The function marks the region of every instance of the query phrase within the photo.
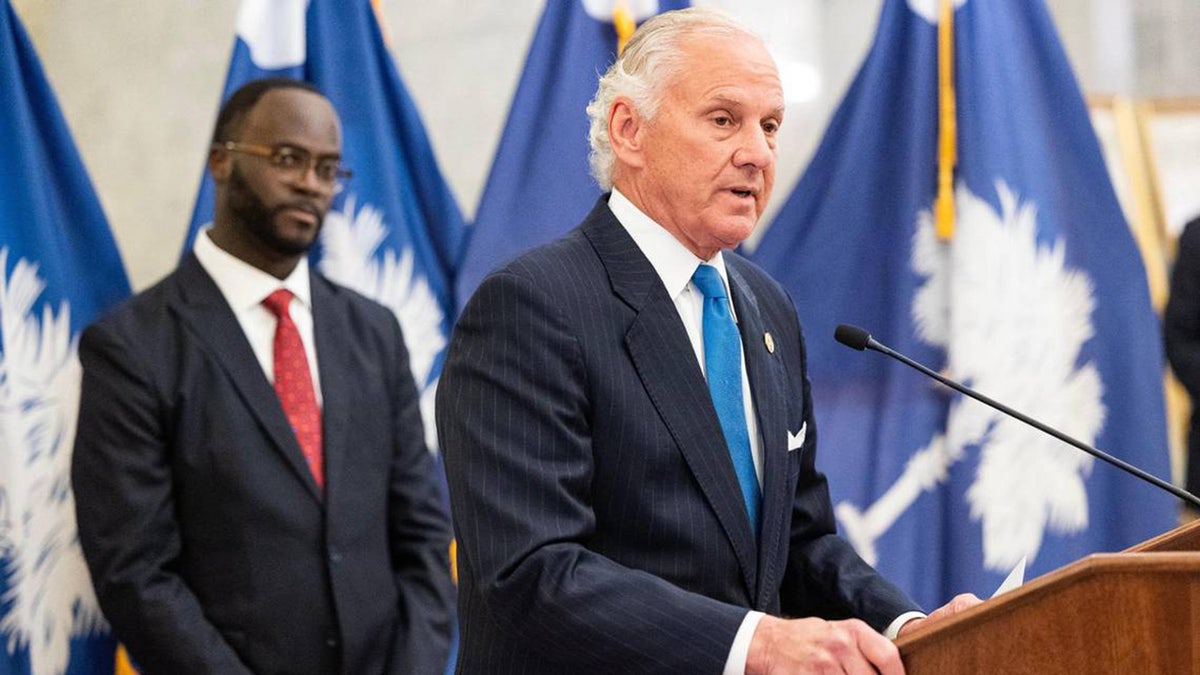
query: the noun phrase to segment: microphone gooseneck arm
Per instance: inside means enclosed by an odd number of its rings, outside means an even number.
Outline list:
[[[873,339],[867,331],[855,326],[839,325],[835,332],[835,339],[842,344],[860,351],[867,349],[877,351],[895,359],[953,389],[1060,440],[1172,494],[1195,507],[1200,508],[1200,498],[1135,466],[1074,438],[1062,432],[944,376]]]

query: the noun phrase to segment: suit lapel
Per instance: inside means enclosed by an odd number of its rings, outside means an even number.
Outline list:
[[[349,321],[345,316],[345,303],[336,301],[336,289],[314,273],[310,277],[313,307],[314,339],[319,356],[318,361],[323,402],[322,415],[325,469],[325,502],[330,506],[336,503],[336,496],[345,482],[344,478],[347,450],[344,446],[347,429],[351,391],[349,355],[353,353],[346,341],[346,327]]]
[[[758,607],[768,605],[770,591],[782,569],[782,546],[786,540],[792,502],[786,493],[787,472],[786,423],[782,378],[785,374],[778,356],[767,349],[764,336],[771,328],[764,325],[757,301],[749,285],[732,264],[732,256],[726,255],[725,260],[733,297],[758,427],[763,464],[763,500],[759,565]]]
[[[614,293],[638,313],[626,334],[626,345],[635,368],[655,407],[677,445],[706,500],[714,510],[739,562],[748,596],[754,599],[757,573],[757,550],[740,489],[709,393],[684,326],[658,275],[632,239],[608,209],[603,197],[583,224],[583,230],[607,270]]]
[[[264,373],[227,301],[193,254],[189,253],[180,264],[177,276],[182,302],[175,308],[180,317],[212,357],[225,371],[240,396],[276,449],[299,479],[305,483],[313,497],[320,501],[321,495],[275,392]]]

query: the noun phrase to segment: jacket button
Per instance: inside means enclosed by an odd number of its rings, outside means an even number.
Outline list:
[[[326,646],[331,649],[337,648],[338,642],[337,638],[333,637],[328,637],[325,641]]]
[[[341,563],[343,558],[341,553],[332,550],[329,554],[329,559],[332,564],[336,565]]]

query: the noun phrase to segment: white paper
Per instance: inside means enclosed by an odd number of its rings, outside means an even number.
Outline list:
[[[1023,584],[1026,562],[1026,558],[1024,555],[1018,563],[1002,583],[996,590],[991,597],[996,597],[1018,587]]]

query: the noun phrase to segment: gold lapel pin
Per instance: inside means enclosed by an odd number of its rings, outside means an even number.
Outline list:
[[[764,333],[764,339],[765,345],[769,353],[773,354],[775,351],[775,343],[772,335],[769,331]]]

